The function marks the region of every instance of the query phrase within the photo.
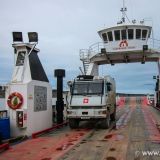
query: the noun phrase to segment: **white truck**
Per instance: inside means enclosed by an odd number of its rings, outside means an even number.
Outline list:
[[[79,126],[79,122],[82,120],[92,120],[101,121],[101,128],[108,128],[110,125],[110,121],[114,121],[115,120],[116,112],[116,94],[115,90],[116,90],[115,84],[115,80],[109,76],[106,76],[102,78],[95,76],[84,75],[80,75],[73,81],[68,82],[68,84],[70,88],[70,92],[68,93],[67,100],[68,104],[67,105],[67,117],[69,121],[69,124],[70,128],[76,128]]]

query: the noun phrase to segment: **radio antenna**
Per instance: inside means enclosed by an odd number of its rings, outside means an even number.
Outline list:
[[[127,8],[125,6],[125,0],[123,0],[123,6],[120,11],[122,12],[122,23],[125,23],[125,20]]]

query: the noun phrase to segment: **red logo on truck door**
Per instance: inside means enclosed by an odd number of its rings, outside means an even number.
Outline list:
[[[88,98],[84,98],[83,101],[83,103],[88,103],[89,101],[89,99]]]

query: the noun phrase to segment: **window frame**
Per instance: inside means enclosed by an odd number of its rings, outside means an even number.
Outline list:
[[[122,29],[121,32],[121,40],[127,40],[128,36],[127,38],[127,30],[126,29]],[[126,31],[124,32],[125,34],[125,38],[123,38],[123,31]]]
[[[108,39],[109,42],[113,42],[113,35],[112,31],[108,31],[107,33]],[[109,33],[111,33],[111,36],[110,38]],[[109,39],[111,38],[112,40]]]
[[[147,29],[143,29],[142,32],[142,40],[146,40],[147,39],[148,31]],[[143,32],[146,31],[145,37],[143,37]]]
[[[135,39],[139,40],[142,39],[142,29],[136,29]],[[137,34],[138,32],[136,31],[140,30],[140,37],[138,39]]]
[[[105,43],[108,43],[108,37],[106,32],[104,33],[102,33],[102,38]],[[103,35],[107,36],[106,37],[106,41],[105,39]]]
[[[114,30],[114,35],[115,41],[120,41],[121,40],[121,36],[120,31],[122,30]],[[120,39],[115,38],[118,36],[116,36],[116,32],[119,32],[119,37],[118,38]]]
[[[128,40],[133,40],[134,38],[134,29],[130,28],[127,30],[128,38]],[[131,34],[130,34],[129,33],[129,29],[131,31],[132,29],[132,34],[132,38],[130,38],[130,36],[128,35],[130,35],[131,35]]]
[[[89,82],[84,82],[86,83],[82,82],[74,82],[72,90],[72,95],[81,95],[79,96],[84,95],[103,95],[104,93],[104,81],[101,81],[97,82],[91,82],[93,83]],[[97,85],[100,90],[96,92],[90,92],[94,90],[91,90]],[[85,91],[84,89],[85,87]],[[83,89],[83,93],[82,91]]]

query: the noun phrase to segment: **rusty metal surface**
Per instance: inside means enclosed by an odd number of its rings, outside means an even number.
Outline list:
[[[112,124],[112,127],[108,130],[102,130],[98,129],[93,131],[91,135],[86,138],[78,145],[71,150],[61,158],[58,160],[144,160],[159,160],[160,156],[143,156],[140,151],[152,151],[160,149],[160,134],[156,124],[160,124],[157,120],[160,120],[160,113],[159,113],[149,106],[146,105],[146,101],[145,97],[140,99],[134,98],[126,99],[123,98],[120,106],[117,111],[117,118],[116,125]]]
[[[159,160],[160,156],[158,154],[157,156],[153,155],[152,156],[146,155],[147,156],[142,155],[142,151],[155,151],[160,150],[160,112],[154,108],[147,105],[146,99],[145,97],[139,98],[131,97],[133,98],[122,98],[119,103],[120,104],[117,109],[117,113],[116,122],[112,122],[110,129],[100,129],[99,125],[94,123],[90,123],[82,122],[80,128],[81,129],[71,130],[67,127],[62,128],[41,137],[35,139],[29,140],[18,145],[14,146],[7,151],[0,154],[0,160],[23,160],[87,160]]]

